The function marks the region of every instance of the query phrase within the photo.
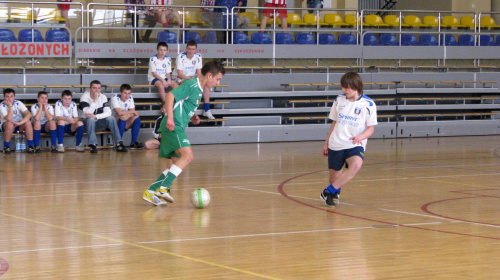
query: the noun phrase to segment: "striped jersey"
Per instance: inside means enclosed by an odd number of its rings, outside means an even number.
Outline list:
[[[284,5],[288,4],[286,2],[286,0],[265,0],[265,3],[269,3],[277,5]]]

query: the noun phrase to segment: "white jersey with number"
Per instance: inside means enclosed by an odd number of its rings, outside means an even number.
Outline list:
[[[329,118],[336,122],[334,129],[330,136],[328,144],[329,149],[336,151],[353,148],[361,144],[353,144],[351,138],[359,135],[365,131],[367,127],[377,125],[377,115],[375,102],[365,95],[363,95],[357,100],[353,102],[349,101],[344,94],[337,96],[334,102],[329,115]],[[361,146],[366,150],[367,139],[363,139]]]
[[[134,101],[131,95],[126,101],[122,101],[121,98],[120,94],[117,94],[111,97],[111,105],[112,113],[115,118],[119,116],[118,115],[115,110],[115,108],[118,108],[123,111],[127,111],[130,109],[134,109],[135,107]]]
[[[12,106],[13,104],[12,110],[13,108],[13,115],[12,120],[15,122],[20,122],[24,117],[23,113],[27,110],[28,110],[24,103],[18,100],[14,100]],[[7,121],[5,118],[9,111],[9,107],[3,102],[1,103],[0,104],[0,125],[4,125],[2,124]]]
[[[155,79],[155,78],[152,73],[152,72],[156,72],[157,74],[163,78],[165,78],[167,73],[168,74],[172,72],[171,65],[171,58],[167,56],[165,56],[163,60],[161,60],[156,56],[158,55],[155,55],[150,58],[149,64],[148,77],[149,84],[150,83]]]
[[[31,107],[32,121],[36,120],[34,118],[35,116],[38,112],[40,108],[39,104],[37,103],[32,106]],[[44,111],[41,112],[40,123],[42,125],[49,121]],[[48,104],[47,103],[47,108],[50,114],[52,114],[54,117],[54,108],[52,105]]]
[[[182,52],[177,56],[176,61],[176,66],[174,70],[173,75],[175,78],[178,75],[177,70],[182,70],[182,71],[185,76],[192,77],[196,77],[197,73],[197,69],[201,69],[202,67],[202,55],[199,53],[195,53],[191,59],[188,59],[187,54],[186,52]]]
[[[63,104],[61,100],[58,100],[55,105],[55,117],[74,118],[79,116],[78,114],[78,110],[77,106],[75,102],[71,101],[70,105],[66,108]],[[66,121],[65,121],[66,126],[70,122]]]

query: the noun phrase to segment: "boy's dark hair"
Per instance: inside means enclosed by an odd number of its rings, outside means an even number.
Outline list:
[[[91,80],[90,87],[91,87],[95,84],[101,85],[101,82],[97,80],[93,80],[92,82]]]
[[[119,91],[122,92],[126,90],[132,90],[132,87],[128,84],[122,84],[120,87]]]
[[[216,75],[220,73],[223,75],[225,74],[225,70],[223,66],[219,61],[215,60],[214,60],[207,63],[202,67],[201,72],[204,76],[210,73],[215,76]]]
[[[71,96],[72,98],[72,92],[69,90],[64,90],[61,95],[61,97],[67,96]]]
[[[3,91],[3,93],[4,95],[8,93],[14,93],[15,96],[15,91],[11,88],[5,88]]]
[[[192,46],[198,47],[197,46],[197,42],[193,40],[191,40],[187,42],[187,47]]]
[[[47,95],[48,96],[47,92],[43,91],[39,91],[37,97],[38,98],[42,95]]]
[[[361,76],[354,72],[349,72],[344,74],[341,78],[340,83],[343,88],[351,88],[352,90],[356,90],[359,94],[363,94],[363,84]]]
[[[162,48],[162,46],[167,48],[168,51],[168,44],[165,42],[159,42],[157,45],[157,51],[161,46]]]

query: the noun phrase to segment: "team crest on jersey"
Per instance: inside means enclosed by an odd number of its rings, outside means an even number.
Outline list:
[[[163,65],[162,63],[162,68],[166,68],[167,66],[165,62]]]
[[[354,112],[357,116],[358,115],[361,113],[361,109],[359,108],[355,108]]]
[[[196,64],[196,61],[194,61],[190,62],[194,65]]]

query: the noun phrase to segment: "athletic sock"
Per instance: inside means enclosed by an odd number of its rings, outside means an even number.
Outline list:
[[[39,146],[40,137],[41,133],[41,130],[34,130],[33,141],[35,145],[35,146]]]
[[[123,137],[124,132],[126,127],[126,121],[120,120],[118,120],[118,126],[121,138],[122,137]]]
[[[177,166],[174,163],[170,168],[166,176],[161,183],[161,187],[169,189],[175,179],[181,174],[182,170],[182,169]]]
[[[56,146],[57,142],[57,131],[55,130],[50,130],[49,133],[50,133],[51,143],[52,146]]]
[[[10,149],[10,141],[8,142],[4,141],[4,147],[9,147]]]
[[[204,111],[209,111],[210,109],[210,103],[204,103]]]
[[[82,125],[77,128],[76,135],[76,146],[79,146],[81,144],[84,131],[84,126]]]
[[[57,128],[58,143],[61,144],[63,144],[64,139],[64,135],[65,127],[64,125],[58,125]]]
[[[149,191],[153,191],[154,192],[160,187],[161,183],[164,179],[169,171],[169,169],[165,169],[161,174],[156,180],[156,181],[152,183],[148,189]]]
[[[329,185],[326,189],[328,193],[334,194],[338,191],[333,185]]]
[[[141,125],[141,121],[140,117],[139,117],[135,119],[132,126],[132,132],[131,141],[131,145],[134,144],[137,140]]]
[[[27,142],[28,148],[30,146],[34,146],[34,141],[32,140],[27,140]]]

